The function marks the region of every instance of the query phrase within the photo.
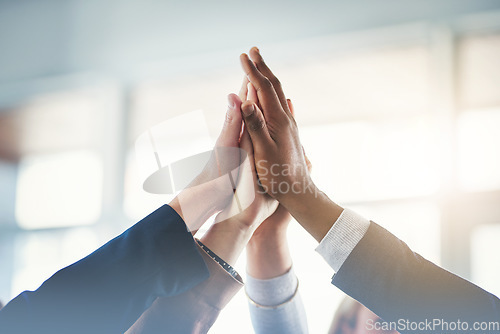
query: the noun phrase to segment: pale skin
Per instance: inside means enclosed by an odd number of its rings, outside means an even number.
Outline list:
[[[271,197],[258,189],[256,173],[254,169],[253,148],[247,131],[243,127],[240,109],[241,100],[235,93],[228,96],[229,104],[225,123],[216,145],[225,146],[237,146],[246,151],[252,170],[250,174],[241,173],[242,177],[252,177],[254,186],[255,198],[251,205],[240,213],[211,226],[201,239],[204,244],[230,265],[234,265],[239,256],[260,224],[276,210],[278,203]],[[212,184],[211,187],[200,187],[196,191],[183,191],[179,196],[184,196],[184,201],[191,201],[197,203],[195,215],[191,212],[190,216],[197,220],[205,220],[225,204],[226,207],[218,214],[223,216],[234,202],[227,203],[225,194],[220,195],[217,190],[217,186]],[[185,215],[182,211],[178,196],[169,204],[183,219]],[[220,172],[215,165],[210,166],[210,162],[203,172],[208,174]],[[206,181],[207,175],[200,175],[197,179]],[[205,196],[211,196],[207,201]],[[239,184],[244,183],[239,179]],[[235,193],[238,193],[238,186]]]
[[[201,174],[196,177],[188,187],[172,200],[169,204],[183,219],[188,227],[194,232],[210,217],[223,209],[229,204],[232,193],[227,193],[227,189],[221,190],[220,181],[218,177],[227,170],[221,171],[219,163],[215,159],[211,159],[205,167]],[[214,147],[214,152],[217,148],[232,147],[239,147],[242,127],[242,120],[239,112],[241,104],[241,101],[238,96],[231,93],[228,97],[228,109],[223,127]],[[235,160],[233,164],[239,162],[238,156]],[[197,205],[183,205],[194,203]],[[183,212],[183,210],[189,210],[189,212]]]
[[[278,206],[278,202],[266,194],[258,191],[257,178],[254,170],[252,170],[252,174],[256,192],[255,199],[250,206],[238,214],[211,226],[207,233],[202,237],[201,241],[219,256],[231,265],[234,265],[241,253],[260,224],[273,214]],[[240,143],[240,147],[248,152],[251,163],[254,167],[252,147],[248,133],[244,129]],[[223,210],[220,214],[224,214]]]

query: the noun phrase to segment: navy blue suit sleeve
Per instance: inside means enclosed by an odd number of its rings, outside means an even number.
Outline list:
[[[171,207],[165,205],[142,220],[83,259],[57,272],[36,290],[23,292],[4,307],[0,312],[0,333],[44,333],[124,333],[153,302],[158,297],[173,296],[188,290],[208,278],[209,272],[201,255],[198,251],[193,238],[183,221]]]
[[[459,277],[428,261],[412,251],[406,244],[378,225],[372,222],[367,232],[346,260],[340,269],[333,278],[332,283],[349,295],[356,299],[386,321],[391,322],[397,322],[401,319],[413,322],[431,321],[438,319],[450,322],[458,320],[468,322],[471,327],[475,321],[500,321],[500,300],[495,296],[485,291],[468,281]]]

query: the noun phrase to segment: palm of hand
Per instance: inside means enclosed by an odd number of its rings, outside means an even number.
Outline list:
[[[242,157],[244,160],[239,170],[237,185],[235,193],[229,206],[224,209],[216,218],[216,222],[228,219],[232,217],[244,225],[257,227],[262,222],[275,212],[278,206],[278,202],[266,193],[259,185],[255,168],[253,153],[253,149],[250,138],[246,130],[244,129],[240,143],[240,148],[246,153],[246,157]]]

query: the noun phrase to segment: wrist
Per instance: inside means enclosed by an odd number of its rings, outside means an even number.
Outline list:
[[[305,187],[298,192],[286,194],[280,199],[280,204],[282,204],[292,215],[297,214],[304,214],[311,210],[311,205],[314,205],[317,198],[323,193],[317,188],[315,184],[311,181],[309,185]]]
[[[289,186],[284,188],[289,191],[283,192],[279,192],[276,196],[277,200],[284,206],[288,209],[289,207],[294,208],[299,208],[307,206],[306,205],[303,200],[308,200],[317,196],[317,194],[321,192],[317,187],[313,181],[308,177],[300,181],[288,181]]]
[[[250,239],[255,229],[251,226],[248,226],[232,219],[227,219],[227,220],[214,224],[210,229],[217,233],[225,234],[229,237],[233,237],[239,240],[243,240]]]
[[[259,228],[257,228],[253,234],[251,239],[248,244],[251,247],[263,245],[274,244],[280,243],[286,241],[287,237],[287,226],[281,227],[265,227],[263,230],[261,225]]]
[[[247,257],[247,272],[251,277],[259,279],[268,279],[283,275],[285,273],[292,267],[292,260],[290,254],[286,236],[284,237],[281,235],[270,235],[266,236],[266,239],[256,239],[252,238],[247,245],[246,251]]]
[[[238,222],[228,218],[227,220],[214,224],[210,228],[201,239],[203,243],[221,258],[228,263],[233,266],[240,254],[251,237],[254,230],[251,226],[247,226],[243,225]]]
[[[319,242],[320,242],[340,216],[344,209],[335,203],[324,193],[316,187],[312,187],[311,190],[290,199],[283,204],[296,220]]]
[[[170,202],[170,206],[180,215],[188,227],[191,231],[199,229],[206,221],[210,217],[220,211],[230,197],[221,191],[219,183],[223,182],[220,178],[204,183],[197,184],[193,183],[183,190]],[[231,188],[225,192],[230,193]]]

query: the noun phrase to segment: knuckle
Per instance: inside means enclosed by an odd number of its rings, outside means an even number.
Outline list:
[[[271,89],[273,86],[272,82],[266,77],[264,77],[261,83],[261,87],[259,88],[264,89]]]
[[[280,81],[277,77],[274,77],[270,79],[272,83],[275,88],[281,87],[282,85]]]
[[[251,123],[249,124],[250,130],[256,132],[262,130],[265,126],[264,120],[263,120],[259,118],[255,117]]]
[[[258,67],[259,66],[264,66],[268,67],[267,66],[262,56],[258,56],[257,59],[256,63]]]
[[[226,115],[225,120],[225,124],[229,125],[233,123],[234,119],[234,117],[231,113],[227,112]]]
[[[286,127],[292,131],[296,130],[296,125],[294,121],[294,120],[289,117],[285,117],[285,119],[284,123]]]

